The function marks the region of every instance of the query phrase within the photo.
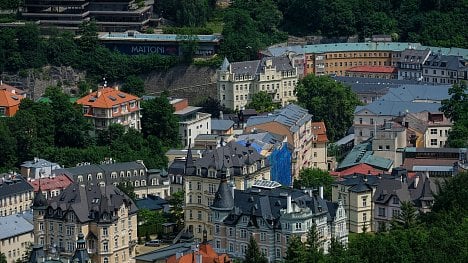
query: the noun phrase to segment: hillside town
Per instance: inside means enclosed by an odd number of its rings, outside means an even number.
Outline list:
[[[84,1],[62,2],[29,0],[0,4],[0,52],[2,56],[0,86],[0,263],[177,263],[442,262],[466,262],[468,219],[468,46],[450,31],[443,41],[392,23],[408,6],[392,4],[387,13],[367,7],[379,24],[368,24],[368,31],[360,31],[358,23],[337,22],[342,14],[326,3],[312,3],[333,14],[333,27],[313,17],[312,13],[325,19],[320,9],[309,14],[316,25],[310,30],[293,16],[288,6],[311,11],[296,1],[193,1],[192,7],[181,1],[126,1],[120,2]],[[468,5],[452,3],[455,11],[420,3],[420,8],[455,18]],[[358,19],[360,11],[339,0],[338,4]],[[174,66],[187,74],[174,74]],[[84,72],[82,76],[71,72],[73,68]],[[424,12],[420,21],[431,21]],[[193,67],[200,68],[193,77]]]

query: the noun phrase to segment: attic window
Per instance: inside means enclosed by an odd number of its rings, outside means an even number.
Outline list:
[[[89,100],[89,102],[95,102],[96,100],[96,98],[94,97],[90,97]]]
[[[107,97],[113,101],[114,101],[118,100],[116,98],[112,96],[109,96]]]
[[[125,94],[121,93],[119,93],[118,96],[122,98],[125,98],[127,96]]]
[[[19,100],[19,98],[17,96],[13,95],[10,97],[15,100]]]

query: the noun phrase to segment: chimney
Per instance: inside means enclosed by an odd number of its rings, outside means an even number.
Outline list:
[[[288,193],[287,200],[287,213],[291,213],[292,211],[292,198],[290,194],[291,193]]]
[[[101,90],[98,89],[97,93],[97,97],[100,97],[102,93]]]
[[[119,87],[117,85],[113,88],[117,91],[119,91]]]
[[[323,189],[324,191],[323,186],[320,186],[319,189],[319,195],[321,199],[325,198],[323,196]]]
[[[219,119],[222,120],[224,119],[223,111],[220,111],[219,114]]]
[[[15,89],[12,89],[11,92],[12,94],[16,94],[16,93]]]
[[[414,187],[417,188],[419,181],[420,177],[419,179],[420,176],[418,174],[416,177],[415,175]]]

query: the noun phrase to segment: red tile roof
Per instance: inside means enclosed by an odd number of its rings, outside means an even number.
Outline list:
[[[43,178],[34,180],[33,181],[29,181],[29,184],[34,187],[34,191],[37,192],[39,188],[39,182],[41,186],[41,191],[48,191],[52,190],[63,189],[70,185],[70,184],[74,182],[67,176],[65,175],[59,175],[59,176]]]
[[[0,107],[4,107],[5,109],[5,115],[8,116],[12,116],[15,114],[19,107],[19,105],[24,96],[17,94],[15,90],[14,89],[11,91],[7,89],[0,89]]]
[[[314,141],[319,142],[328,142],[328,139],[326,133],[326,127],[324,122],[323,121],[321,122],[313,122],[311,123],[312,131],[316,136],[317,134],[317,139]]]
[[[98,89],[98,90],[89,94],[84,97],[77,100],[77,103],[95,108],[104,108],[109,109],[115,106],[132,101],[136,101],[140,99],[135,96],[118,90],[118,88],[107,87],[103,87]]]
[[[378,175],[383,173],[383,171],[381,170],[376,169],[373,167],[367,164],[362,163],[344,170],[339,172],[333,171],[335,172],[330,172],[331,175],[336,176],[342,177],[343,176],[350,175],[356,173],[365,174]]]
[[[394,67],[388,66],[355,66],[357,67],[353,67],[346,70],[348,72],[354,72],[373,73],[386,73],[390,74],[398,72],[396,71],[398,70]]]
[[[211,245],[202,243],[199,247],[199,251],[198,253],[202,255],[202,262],[205,263],[228,263],[232,262],[228,255],[227,254],[223,254],[219,255],[215,252]],[[196,263],[197,261],[196,262],[197,253],[193,254],[194,253],[189,253],[177,259],[175,254],[166,260],[166,263]]]

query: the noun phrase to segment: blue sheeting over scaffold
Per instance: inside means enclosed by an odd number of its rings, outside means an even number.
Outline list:
[[[291,169],[292,155],[288,148],[286,143],[282,143],[281,147],[276,148],[269,157],[271,168],[271,180],[281,183],[284,186],[292,186],[292,173]]]

